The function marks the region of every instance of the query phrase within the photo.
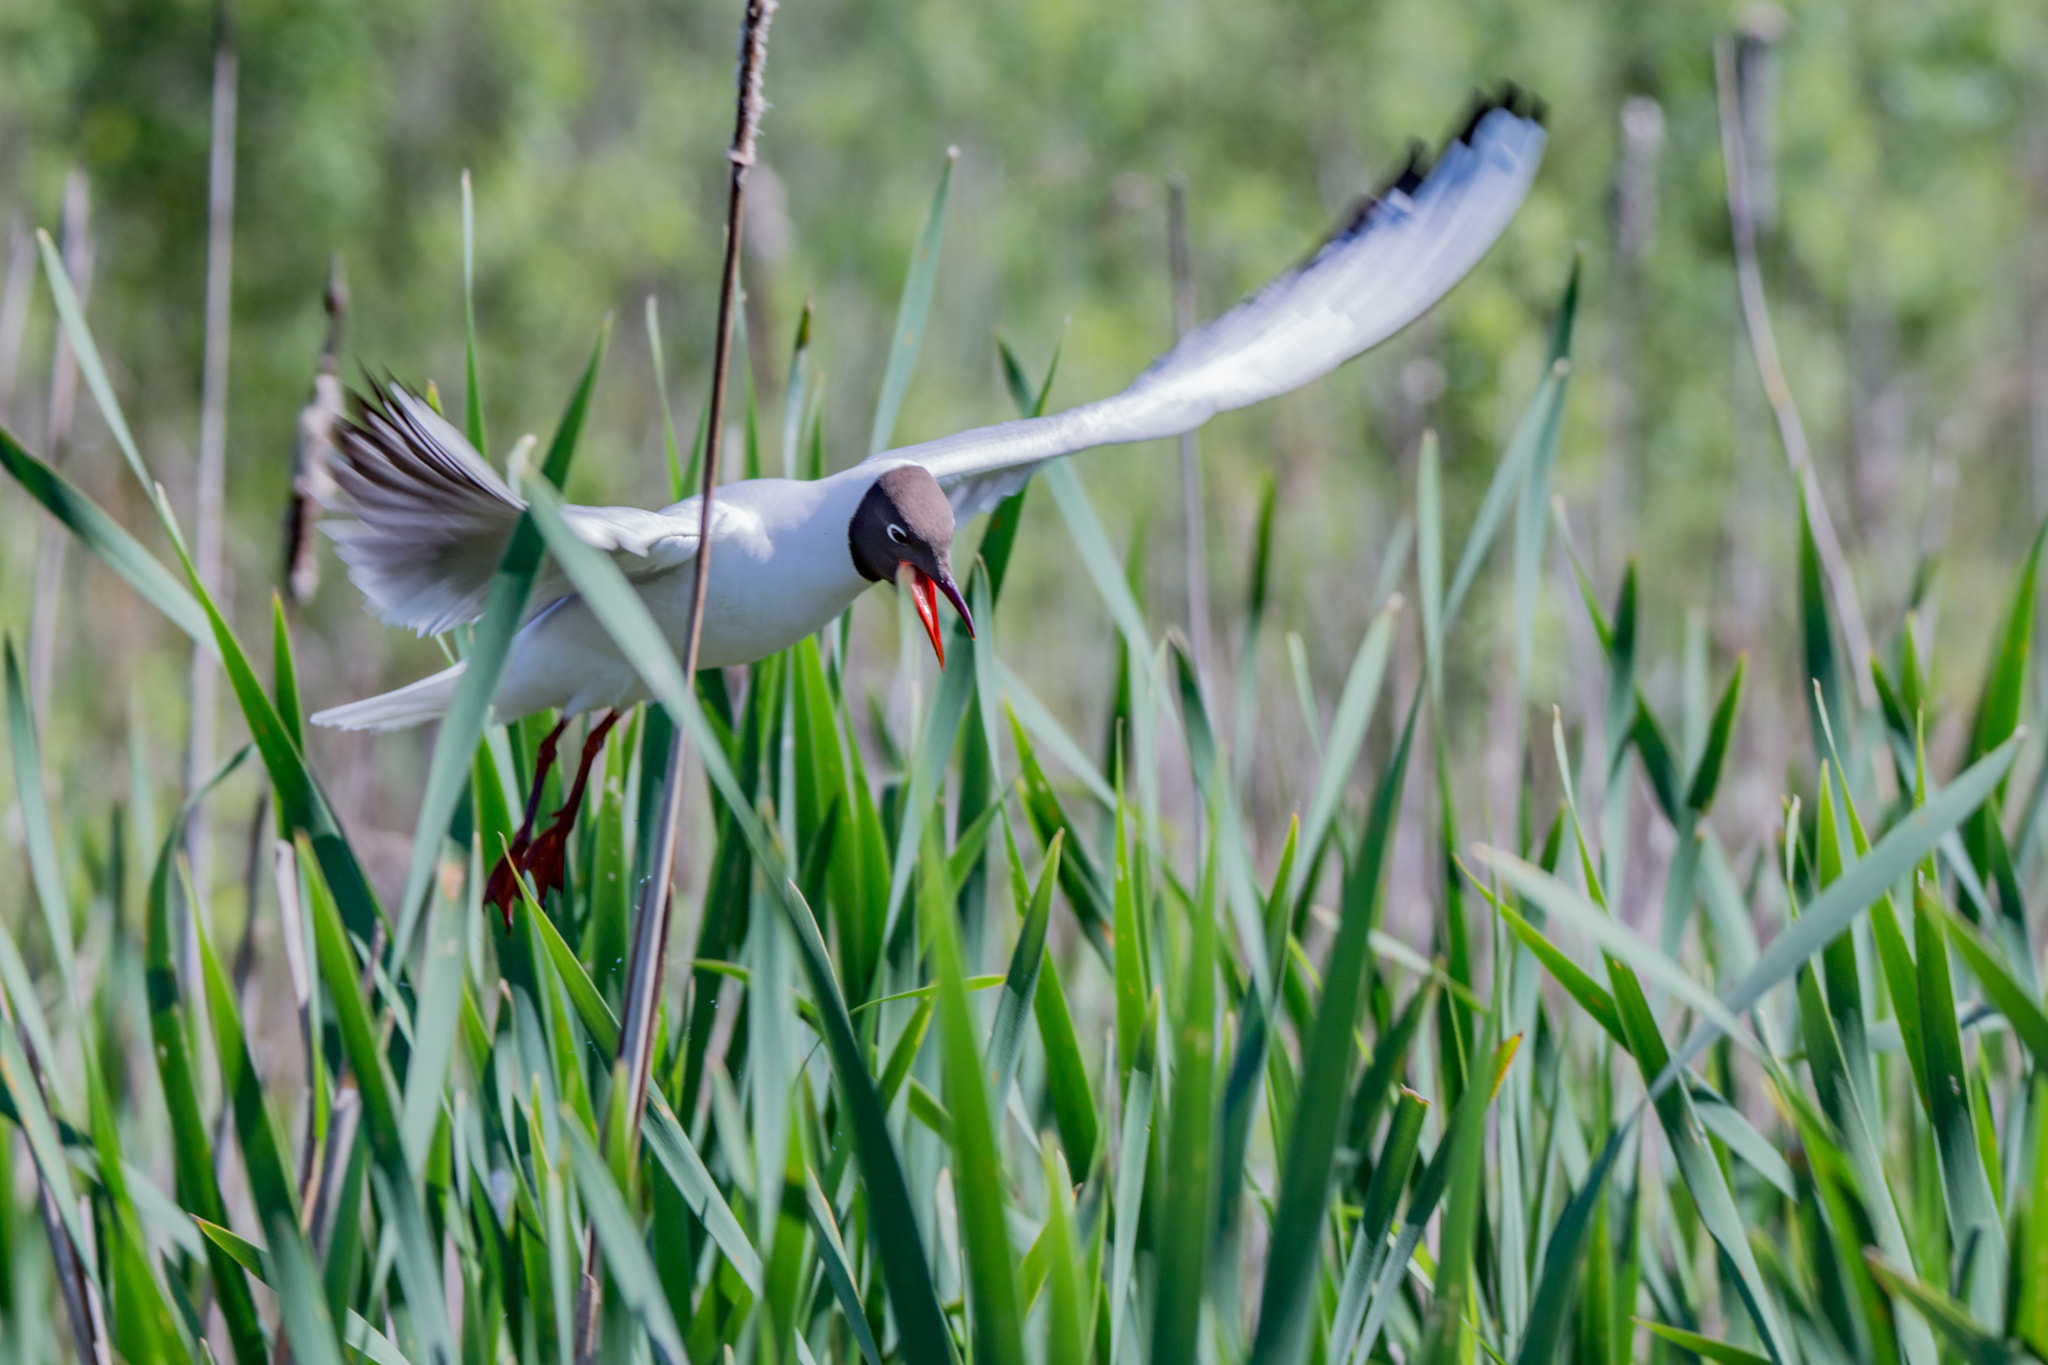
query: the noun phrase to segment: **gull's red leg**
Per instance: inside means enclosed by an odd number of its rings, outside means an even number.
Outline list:
[[[566,799],[548,828],[535,839],[527,856],[526,867],[534,879],[536,894],[542,896],[562,886],[567,837],[573,827],[582,803],[590,771],[610,731],[621,715],[615,708],[592,728],[584,743],[578,770]]]
[[[508,850],[496,863],[486,885],[484,900],[499,910],[509,931],[512,921],[511,907],[517,898],[517,879],[525,869],[533,836],[533,827],[547,779],[557,759],[558,742],[570,720],[565,716],[547,734],[536,752],[535,773],[526,804],[522,824]]]

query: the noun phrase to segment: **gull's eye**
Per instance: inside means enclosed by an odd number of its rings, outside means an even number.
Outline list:
[[[890,539],[896,544],[903,545],[908,543],[908,537],[901,526],[893,523],[887,526],[887,533]]]

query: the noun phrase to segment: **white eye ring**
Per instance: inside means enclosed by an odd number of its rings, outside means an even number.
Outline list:
[[[900,545],[908,543],[908,537],[901,526],[893,523],[887,526],[887,534],[892,541]]]

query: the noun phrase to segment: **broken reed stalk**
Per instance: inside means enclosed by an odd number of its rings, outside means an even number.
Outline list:
[[[1856,588],[1812,463],[1803,425],[1775,344],[1757,255],[1746,143],[1742,126],[1733,44],[1724,38],[1716,42],[1715,55],[1720,133],[1741,305],[1750,347],[1794,477],[1800,482],[1814,541],[1838,609],[1860,701],[1868,709],[1878,704],[1870,669],[1873,647]]]
[[[694,687],[711,548],[710,529],[721,447],[725,391],[732,345],[733,316],[738,292],[746,176],[755,158],[755,143],[764,109],[763,76],[768,33],[778,0],[747,0],[741,36],[734,134],[728,153],[729,193],[711,387],[708,398],[697,551],[682,663],[686,684]],[[626,997],[614,1076],[624,1067],[627,1095],[625,1144],[628,1151],[636,1147],[644,1113],[673,900],[672,887],[680,810],[684,745],[681,725],[672,731],[649,875],[642,887],[628,959]],[[583,1358],[595,1343],[596,1282],[586,1269],[578,1304],[578,1353]],[[589,1268],[595,1255],[595,1227],[585,1228],[584,1265]]]
[[[327,333],[308,400],[300,411],[294,447],[291,496],[286,515],[283,567],[289,602],[299,607],[308,603],[317,591],[320,575],[315,522],[332,486],[331,462],[334,455],[334,431],[343,411],[343,390],[339,375],[339,355],[345,330],[349,299],[340,253],[333,255],[322,301],[328,317]]]
[[[201,586],[223,609],[225,446],[232,261],[238,68],[229,3],[220,0],[216,13],[209,162],[208,233],[204,339],[195,538],[195,562]],[[212,769],[219,673],[211,653],[194,648],[190,674],[188,786],[195,790]],[[203,803],[193,814],[186,834],[194,885],[203,897],[208,886],[207,821]]]

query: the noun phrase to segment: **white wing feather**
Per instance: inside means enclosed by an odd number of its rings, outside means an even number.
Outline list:
[[[1417,184],[1399,184],[1373,201],[1301,267],[1277,278],[1224,314],[1186,336],[1120,394],[1054,415],[1005,423],[875,455],[873,462],[922,464],[947,492],[958,520],[992,508],[1024,484],[1038,464],[1091,447],[1160,439],[1194,429],[1214,415],[1293,390],[1394,334],[1438,300],[1480,260],[1511,221],[1533,180],[1546,141],[1542,125],[1504,103],[1482,110]]]
[[[433,635],[480,616],[491,583],[526,505],[451,423],[397,384],[379,386],[354,420],[341,425],[331,510],[341,515],[323,524],[354,580],[383,621]],[[697,551],[698,523],[695,499],[658,511],[626,507],[567,506],[564,517],[582,540],[610,553],[629,577],[641,577],[690,561]],[[536,578],[527,611],[537,611],[572,590],[551,561]]]

